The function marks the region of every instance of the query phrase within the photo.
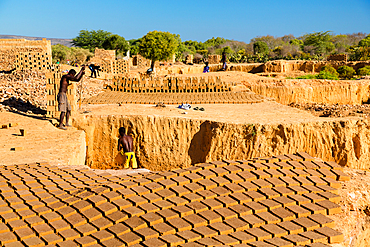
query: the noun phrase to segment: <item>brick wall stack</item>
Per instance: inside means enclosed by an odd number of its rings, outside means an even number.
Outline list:
[[[56,73],[48,72],[50,73],[46,73],[46,77],[47,83],[46,82],[47,98],[47,117],[52,117],[57,118],[60,116],[60,112],[58,110],[58,105],[57,96],[59,91],[60,81],[62,74],[58,72]],[[71,105],[72,109],[72,113],[73,112],[77,111],[77,102],[78,98],[77,93],[77,89],[76,91],[77,85],[74,83],[68,87],[67,96],[68,100]]]
[[[342,61],[347,62],[347,54],[331,54],[333,55],[329,55],[327,58],[327,61]]]
[[[94,55],[95,57],[100,59],[115,60],[116,58],[116,51],[114,50],[108,50],[96,48],[95,51]]]
[[[188,64],[192,64],[193,62],[193,55],[192,54],[188,54],[185,58],[185,63]]]
[[[45,39],[41,40],[31,41],[23,39],[0,39],[0,70],[9,70],[13,69],[22,70],[28,69],[33,70],[49,70],[52,66],[51,41]]]
[[[220,55],[208,55],[208,60],[209,64],[216,64],[220,63]]]
[[[137,66],[139,68],[146,68],[150,67],[151,63],[151,61],[147,59],[146,59],[140,55],[135,55],[133,56],[132,57],[132,64],[133,66]]]

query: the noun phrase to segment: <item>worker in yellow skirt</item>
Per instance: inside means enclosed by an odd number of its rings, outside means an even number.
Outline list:
[[[125,168],[129,168],[131,162],[132,166],[130,166],[134,169],[137,168],[137,163],[136,159],[135,154],[133,151],[133,140],[131,136],[126,134],[126,130],[124,127],[120,127],[119,130],[120,138],[119,136],[118,145],[118,151],[120,151],[123,156],[126,156],[126,161],[124,167]]]

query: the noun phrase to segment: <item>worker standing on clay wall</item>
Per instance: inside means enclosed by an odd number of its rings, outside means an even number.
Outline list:
[[[126,156],[126,161],[124,167],[126,169],[130,167],[130,163],[132,164],[132,168],[134,169],[137,168],[137,163],[136,159],[135,154],[133,151],[133,140],[131,136],[126,134],[126,130],[124,127],[120,127],[119,130],[120,138],[119,136],[118,145],[118,151],[120,151],[123,156]]]
[[[82,77],[85,73],[85,66],[83,66],[78,74],[76,76],[76,70],[72,69],[65,75],[63,75],[60,81],[60,85],[59,92],[57,96],[58,104],[58,110],[61,112],[60,117],[59,128],[65,130],[68,128],[64,127],[63,120],[64,122],[64,117],[66,117],[66,122],[65,126],[70,127],[69,122],[69,118],[71,114],[71,110],[72,110],[70,103],[68,101],[66,93],[67,93],[68,87],[69,85],[73,85],[71,81],[76,81],[76,82],[80,81]]]

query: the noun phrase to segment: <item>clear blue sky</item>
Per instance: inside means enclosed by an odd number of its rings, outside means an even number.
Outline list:
[[[343,34],[359,32],[370,33],[370,0],[312,0],[308,1],[294,0],[279,1],[275,0],[254,1],[244,0],[214,1],[176,0],[93,0],[87,1],[71,0],[0,0],[0,34],[9,35],[20,35],[53,38],[73,38],[77,36],[80,30],[103,30],[123,36],[126,40],[143,37],[147,32],[155,30],[180,34],[182,41],[191,40],[204,41],[213,37],[221,37],[250,43],[250,39],[258,36],[271,35],[276,37],[291,34],[297,37],[307,33],[322,31],[331,31],[335,34]]]

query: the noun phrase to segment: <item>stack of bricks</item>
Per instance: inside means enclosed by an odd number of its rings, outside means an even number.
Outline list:
[[[132,65],[134,66],[138,66],[136,67],[140,69],[143,68],[149,68],[151,64],[151,61],[147,59],[146,59],[140,55],[136,55],[132,56]]]
[[[220,62],[220,55],[208,55],[208,60],[209,64],[219,64]]]
[[[51,41],[46,39],[34,41],[31,41],[23,39],[2,39],[0,42],[0,68],[7,68],[7,70],[14,68],[18,70],[47,70],[52,67],[51,45]]]
[[[271,157],[232,161],[227,160],[198,164],[188,168],[166,171],[117,176],[106,173],[98,174],[87,168],[79,168],[59,167],[41,163],[18,165],[0,166],[1,191],[0,210],[0,246],[37,246],[52,245],[60,247],[89,246],[112,246],[159,247],[176,246],[186,247],[217,246],[252,246],[257,247],[296,246],[323,247],[343,241],[343,234],[333,229],[335,223],[327,216],[341,213],[341,207],[337,204],[341,199],[338,193],[342,181],[350,179],[335,162],[318,161],[305,153],[295,155],[279,155]]]
[[[327,61],[340,61],[347,62],[347,54],[331,54],[333,55],[329,55],[327,58]]]
[[[47,94],[47,112],[46,116],[49,117],[53,117],[55,118],[59,117],[60,113],[58,110],[58,102],[57,97],[59,90],[60,85],[61,73],[54,73],[50,72],[45,74],[47,82],[46,86]],[[77,100],[78,96],[76,94],[76,87],[77,87],[75,83],[74,83],[68,87],[67,96],[69,102],[72,108],[72,112],[78,111],[77,110]]]
[[[185,58],[185,64],[193,64],[193,55],[192,54],[188,54]]]
[[[117,77],[113,81],[113,85],[110,86],[111,90],[124,92],[131,93],[190,93],[223,92],[227,92],[231,90],[230,86],[221,80],[220,76],[203,76],[201,77],[177,77],[155,78],[146,79],[130,78],[122,78],[121,80]]]
[[[123,59],[118,59],[120,60],[102,60],[101,63],[101,68],[102,72],[116,74],[121,76],[130,72],[129,62],[128,61]]]

